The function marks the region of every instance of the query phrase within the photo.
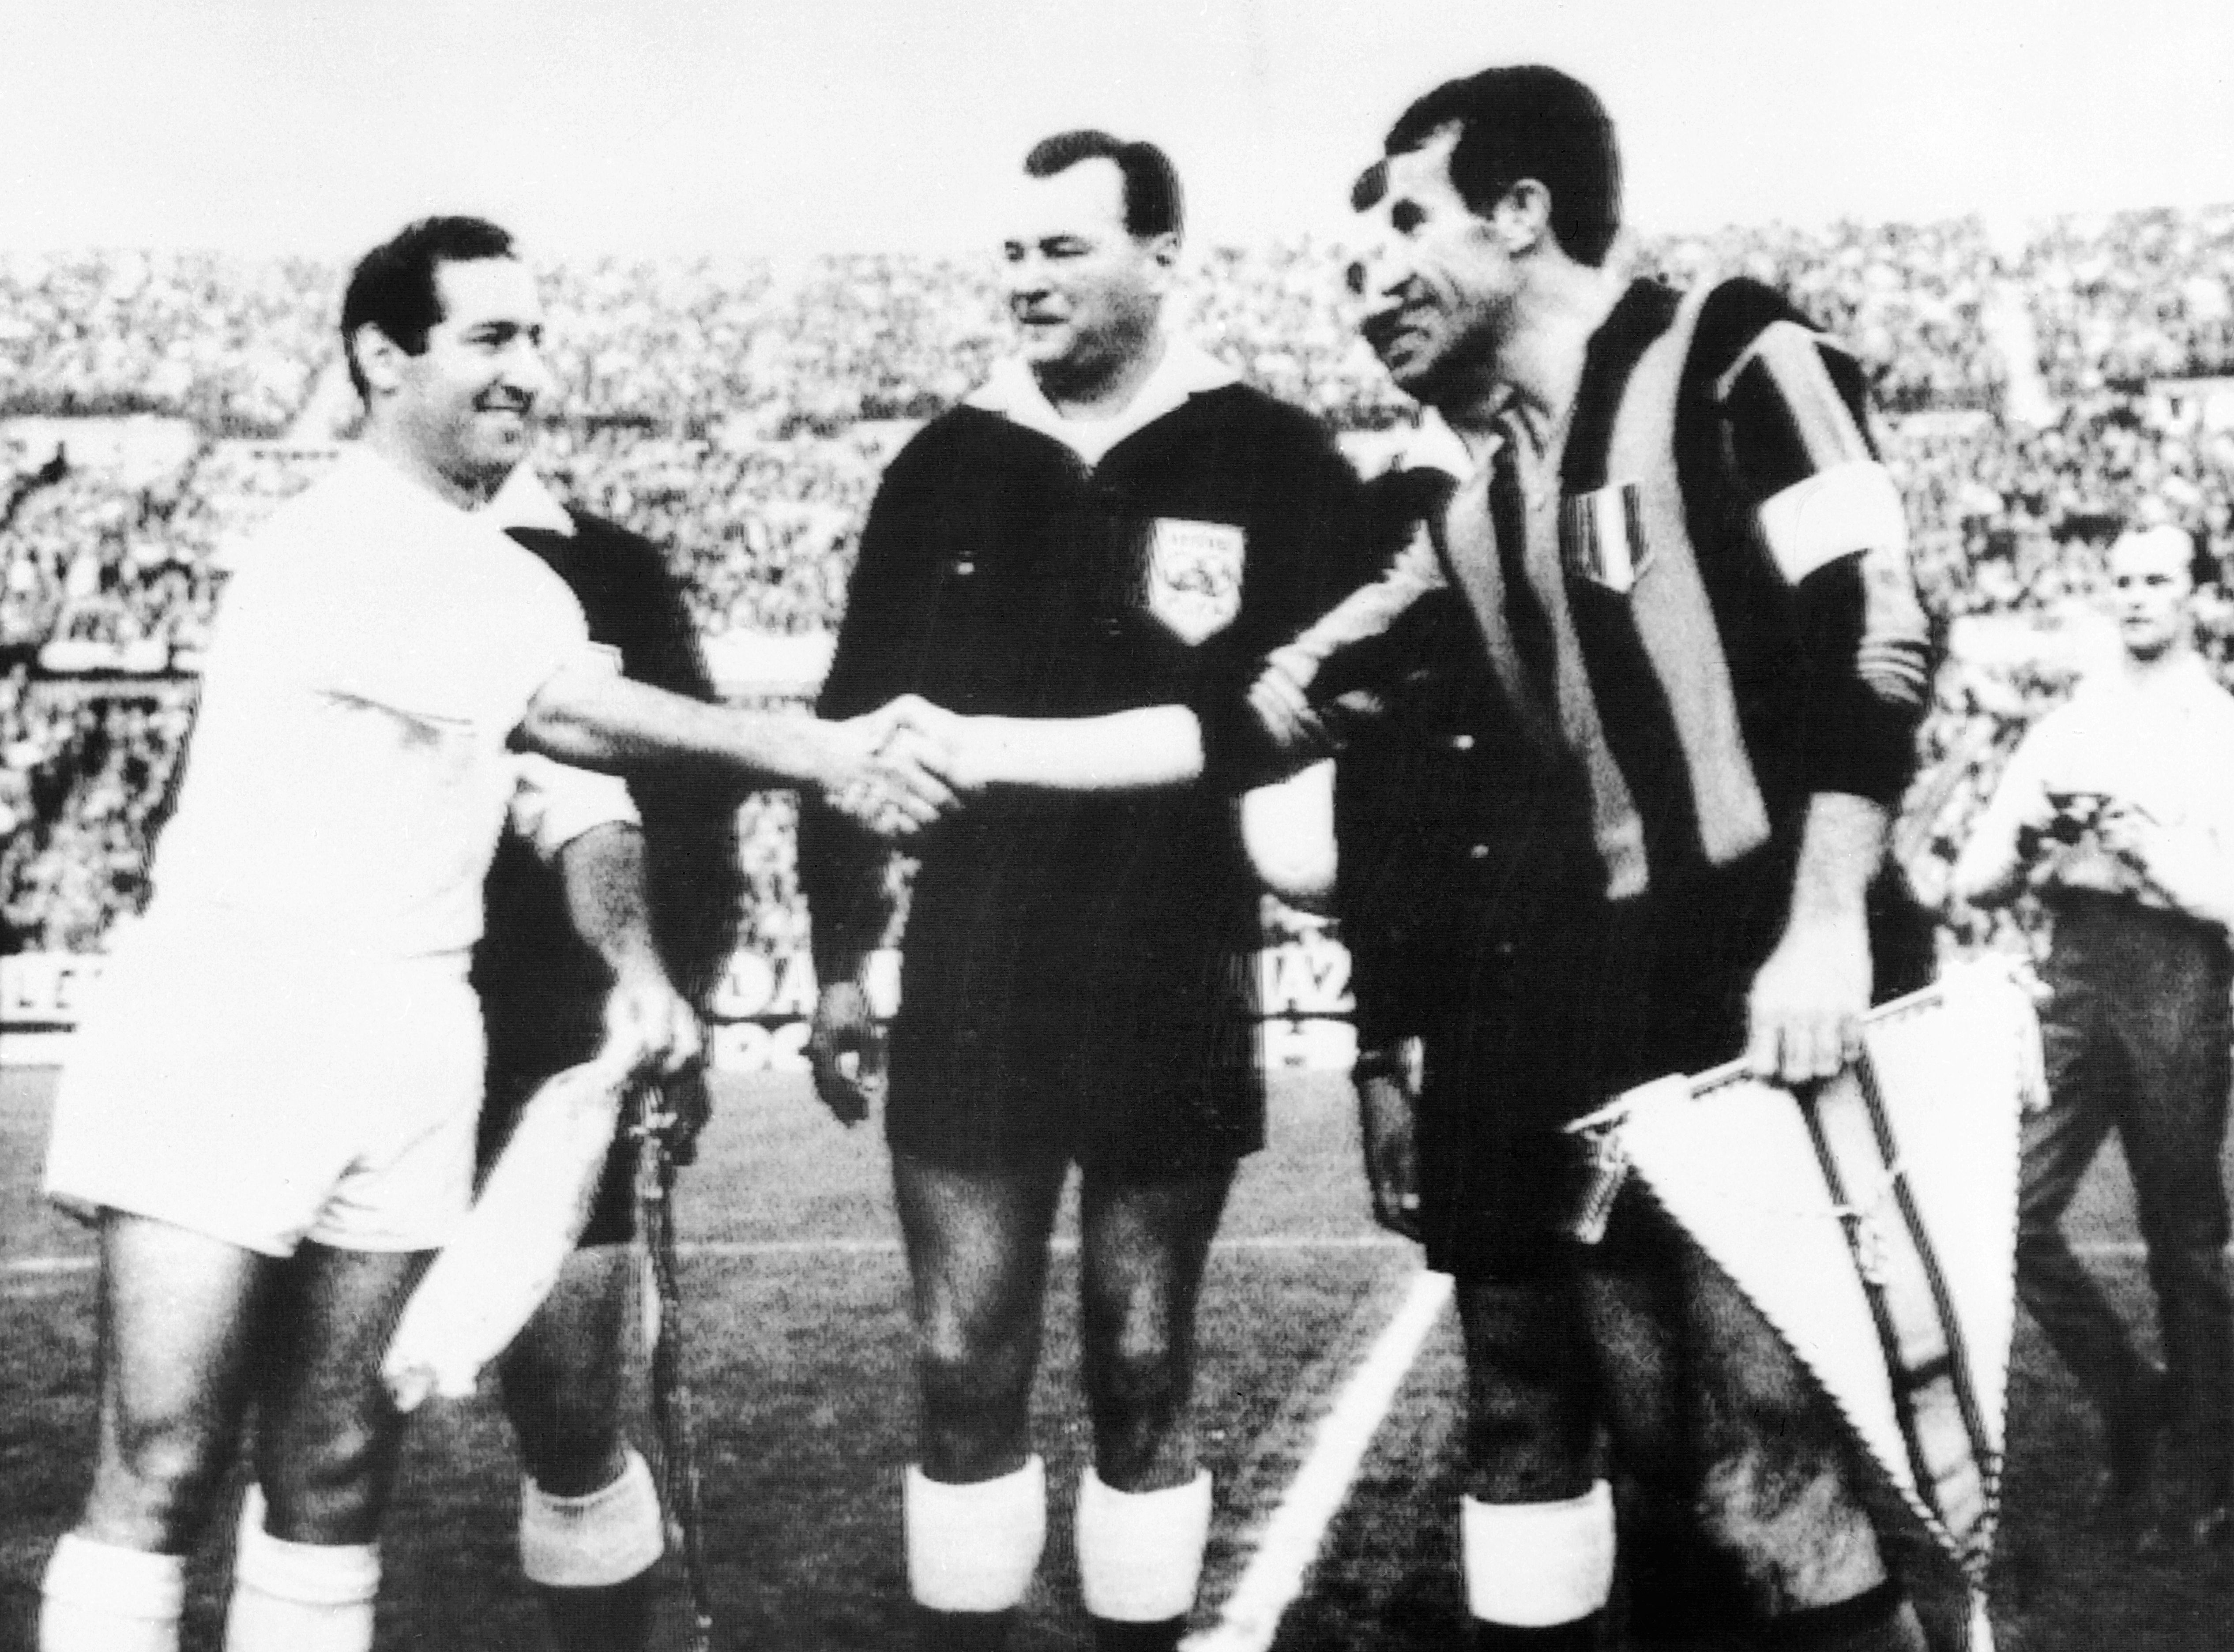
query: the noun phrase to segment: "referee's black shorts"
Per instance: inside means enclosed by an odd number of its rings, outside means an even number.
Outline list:
[[[1254,963],[1246,954],[1205,966],[1215,979],[1188,979],[1191,970],[1145,956],[1128,971],[1104,955],[1098,968],[987,982],[942,973],[944,952],[935,945],[910,950],[907,998],[891,1035],[886,1134],[896,1152],[970,1174],[1036,1171],[1075,1163],[1089,1173],[1146,1181],[1194,1177],[1225,1170],[1264,1145],[1265,1112],[1260,1025],[1242,972]]]

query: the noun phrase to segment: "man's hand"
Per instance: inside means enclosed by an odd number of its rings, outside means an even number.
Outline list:
[[[1361,1133],[1367,1179],[1375,1221],[1383,1227],[1416,1242],[1420,1239],[1415,1101],[1406,1083],[1398,1062],[1386,1054],[1362,1055],[1355,1081],[1359,1102]]]
[[[702,1039],[696,1015],[661,970],[650,966],[620,970],[605,1001],[604,1016],[607,1050],[630,1050],[637,1071],[647,1075],[672,1075],[697,1062],[702,1052]]]
[[[874,1100],[885,1087],[883,1040],[866,990],[852,980],[837,980],[822,987],[811,1023],[807,1052],[818,1094],[839,1123],[849,1126],[868,1118]]]
[[[2172,906],[2191,917],[2223,925],[2233,917],[2224,858],[2202,833],[2165,826],[2137,805],[2110,800],[2099,810],[2094,823],[2097,841]]]
[[[1858,906],[1851,912],[1793,917],[1783,937],[1754,978],[1748,999],[1747,1066],[1755,1077],[1790,1086],[1830,1078],[1860,1055],[1860,1018],[1870,1004],[1872,968],[1865,917]]]
[[[823,725],[831,750],[823,784],[826,802],[879,836],[892,839],[913,834],[957,807],[960,800],[950,780],[963,767],[952,746],[951,729],[963,721],[915,696],[905,695],[863,716]]]
[[[670,1159],[677,1166],[688,1166],[696,1162],[696,1144],[711,1115],[712,1101],[702,1063],[670,1076],[659,1088],[659,1107],[645,1119],[646,1127],[663,1139]]]
[[[1857,795],[1825,792],[1811,796],[1802,833],[1789,913],[1783,937],[1756,976],[1748,996],[1747,1068],[1756,1077],[1792,1086],[1832,1077],[1860,1055],[1860,1019],[1870,1004],[1873,976],[1866,913],[1868,887],[1885,857],[1888,819],[1884,806]]]
[[[1274,650],[1267,658],[1263,670],[1248,692],[1248,702],[1281,757],[1293,760],[1329,755],[1332,744],[1321,719],[1310,702],[1308,690],[1317,672],[1317,662],[1303,650],[1289,645]]]

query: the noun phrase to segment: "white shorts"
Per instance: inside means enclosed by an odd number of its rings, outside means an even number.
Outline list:
[[[60,1081],[45,1173],[49,1196],[83,1213],[106,1207],[163,1220],[269,1255],[289,1256],[305,1237],[337,1248],[390,1252],[438,1248],[468,1205],[484,1055],[480,1011],[461,955],[375,963],[291,948],[193,945],[142,927],[108,959]]]

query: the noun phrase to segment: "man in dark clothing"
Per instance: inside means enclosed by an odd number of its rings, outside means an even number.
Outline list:
[[[1415,484],[1418,532],[1385,577],[1274,656],[1274,678],[1328,706],[1365,692],[1396,710],[1395,729],[1358,735],[1339,801],[1345,909],[1357,921],[1368,1172],[1382,1218],[1424,1239],[1430,1265],[1455,1274],[1469,1373],[1468,1488],[1461,1524],[1468,1598],[1481,1647],[1594,1646],[1613,1581],[1612,1505],[1592,1453],[1602,1424],[1654,1507],[1683,1510],[1737,1570],[1747,1646],[1877,1649],[1920,1645],[1915,1616],[1885,1573],[1831,1413],[1751,1308],[1675,1227],[1633,1193],[1618,1200],[1602,1244],[1584,1247],[1571,1233],[1584,1168],[1564,1126],[1637,1082],[1746,1056],[1762,1075],[1803,1085],[1839,1071],[1872,996],[1912,980],[1929,949],[1882,879],[1886,818],[1907,780],[1926,667],[1898,501],[1867,440],[1855,364],[1764,287],[1735,282],[1685,297],[1618,273],[1618,170],[1610,124],[1588,89],[1548,69],[1494,69],[1431,92],[1402,117],[1356,193],[1369,244],[1353,271],[1369,338],[1401,386],[1426,404],[1444,481]],[[1415,1102],[1392,1068],[1388,1040],[1420,1036],[1425,1077]]]
[[[1264,1098],[1252,992],[1259,890],[1238,840],[1232,796],[1267,754],[1243,697],[1264,654],[1318,611],[1356,481],[1310,419],[1240,384],[1230,369],[1164,330],[1159,313],[1179,246],[1178,180],[1154,147],[1081,132],[1047,140],[1029,156],[1005,263],[1023,356],[911,441],[889,468],[870,519],[822,710],[879,700],[900,685],[961,715],[937,737],[970,748],[935,765],[961,788],[986,787],[950,832],[924,841],[905,937],[905,1001],[892,1037],[886,1126],[914,1290],[924,1435],[905,1494],[910,1581],[932,1645],[996,1642],[1032,1576],[1044,1534],[1044,1478],[1028,1433],[1048,1231],[1070,1163],[1082,1166],[1084,1363],[1095,1453],[1079,1493],[1078,1553],[1086,1603],[1101,1646],[1173,1646],[1192,1602],[1212,1503],[1190,1423],[1193,1309],[1205,1260],[1238,1160],[1262,1142]],[[824,1097],[848,1120],[866,1108],[839,1058],[866,1029],[859,967],[882,929],[875,849],[826,814],[808,815],[800,853],[823,989],[812,1052]]]
[[[702,1015],[734,944],[743,885],[735,831],[740,790],[712,772],[639,777],[630,787],[642,826],[602,827],[593,846],[601,873],[564,885],[519,833],[500,845],[487,885],[487,917],[471,974],[483,1006],[489,1054],[480,1153],[484,1172],[507,1139],[526,1100],[553,1074],[592,1058],[604,1041],[608,969],[569,911],[586,882],[626,917],[607,926],[656,950],[670,979]],[[627,1652],[647,1644],[650,1572],[663,1549],[663,1523],[649,1467],[624,1438],[618,1415],[625,1373],[637,1139],[625,1130],[616,1139],[594,1197],[589,1224],[552,1295],[499,1363],[502,1394],[526,1465],[519,1540],[523,1569],[543,1598],[556,1642],[567,1652]],[[582,606],[592,643],[617,650],[624,676],[710,703],[717,699],[679,585],[652,543],[597,516],[561,507],[526,466],[515,470],[488,508],[494,519],[563,579]],[[683,1152],[707,1114],[704,1073],[696,1068],[667,1081],[666,1107]]]

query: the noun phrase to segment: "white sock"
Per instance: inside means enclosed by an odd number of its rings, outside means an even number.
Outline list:
[[[613,1587],[648,1571],[664,1553],[664,1522],[650,1465],[631,1446],[621,1474],[606,1487],[582,1496],[561,1497],[545,1492],[531,1480],[524,1480],[518,1541],[524,1575],[532,1582],[549,1587],[585,1589]]]
[[[1021,1603],[1036,1569],[1046,1536],[1046,1492],[1044,1461],[1035,1454],[1017,1471],[990,1481],[957,1485],[931,1481],[916,1466],[909,1469],[903,1499],[910,1592],[917,1603],[933,1610],[953,1613],[985,1613],[1009,1610]]]
[[[1461,1541],[1469,1610],[1476,1620],[1516,1628],[1541,1628],[1576,1622],[1604,1609],[1610,1596],[1615,1560],[1614,1512],[1610,1485],[1601,1479],[1575,1499],[1533,1504],[1486,1504],[1466,1498],[1461,1507]]]
[[[1212,1476],[1205,1470],[1179,1486],[1133,1494],[1113,1490],[1090,1466],[1081,1475],[1077,1503],[1076,1540],[1081,1588],[1088,1611],[1094,1617],[1121,1623],[1162,1623],[1187,1615],[1194,1604],[1209,1529],[1212,1499]]]
[[[71,1533],[59,1539],[43,1573],[38,1632],[39,1652],[176,1652],[184,1591],[184,1557],[147,1552],[101,1543]]]
[[[265,1501],[258,1488],[251,1487],[243,1506],[225,1644],[225,1652],[369,1652],[374,1638],[374,1604],[380,1577],[378,1544],[328,1545],[304,1544],[278,1539],[265,1530]]]

